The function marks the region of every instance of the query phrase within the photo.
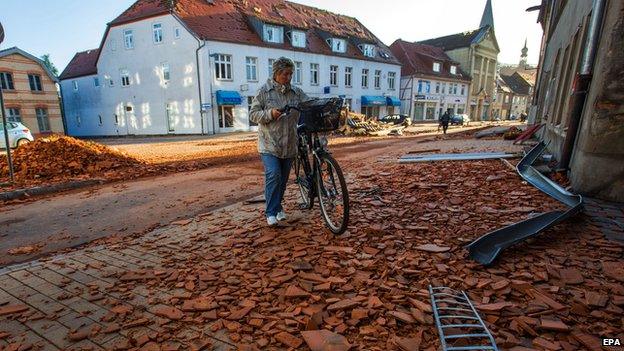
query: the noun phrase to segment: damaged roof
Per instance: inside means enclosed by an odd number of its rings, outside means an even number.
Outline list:
[[[513,93],[521,95],[530,95],[531,84],[528,83],[521,75],[516,72],[512,75],[500,75],[500,77],[507,85],[511,89]]]
[[[327,55],[348,57],[365,60],[399,64],[388,48],[371,32],[355,18],[296,3],[279,0],[138,0],[108,25],[113,26],[169,13],[174,14],[181,19],[194,34],[201,39],[231,42],[256,46],[273,47],[290,50],[309,52]],[[253,26],[254,21],[283,25],[287,29],[299,29],[307,32],[307,48],[292,47],[287,39],[282,45],[264,42]],[[350,44],[345,54],[333,52],[325,40],[327,35],[347,39]],[[365,56],[356,46],[362,43],[368,43],[376,45],[378,49],[375,58]]]
[[[392,52],[402,64],[401,76],[418,75],[438,76],[442,78],[455,79],[470,81],[470,77],[462,71],[458,63],[454,61],[446,54],[442,48],[424,44],[408,42],[398,39],[390,46]],[[440,62],[442,67],[439,73],[433,70],[433,62]],[[451,64],[457,66],[457,74],[450,74],[450,68]]]
[[[75,55],[61,74],[58,79],[62,80],[72,78],[76,78],[84,76],[96,74],[97,70],[96,64],[99,53],[99,49],[94,49],[76,53]]]

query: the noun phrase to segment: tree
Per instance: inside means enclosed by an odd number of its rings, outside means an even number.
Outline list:
[[[55,76],[58,76],[58,70],[55,66],[51,61],[50,58],[50,54],[46,54],[42,56],[41,55],[41,59],[50,72]]]

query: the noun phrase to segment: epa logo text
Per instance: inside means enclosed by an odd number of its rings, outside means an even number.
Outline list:
[[[620,339],[616,338],[602,338],[602,346],[622,346],[622,342]]]

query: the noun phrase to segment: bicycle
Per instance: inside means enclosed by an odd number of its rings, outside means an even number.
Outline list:
[[[326,226],[335,234],[341,234],[346,231],[349,218],[349,198],[345,180],[341,169],[338,163],[331,155],[328,149],[328,140],[324,133],[338,129],[340,120],[340,113],[342,106],[342,98],[322,98],[303,102],[296,106],[287,106],[282,110],[282,114],[288,114],[292,110],[299,112],[299,120],[297,128],[298,144],[298,152],[295,161],[295,182],[299,188],[303,203],[299,205],[303,209],[313,209],[314,199],[318,198],[321,211]]]

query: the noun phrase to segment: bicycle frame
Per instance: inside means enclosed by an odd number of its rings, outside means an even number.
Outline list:
[[[319,160],[319,156],[330,153],[321,143],[318,133],[302,132],[298,132],[298,156],[303,165],[304,171],[308,179],[309,190],[313,196],[316,196],[316,187],[313,186],[318,168]],[[312,156],[312,164],[310,164],[310,153]]]

